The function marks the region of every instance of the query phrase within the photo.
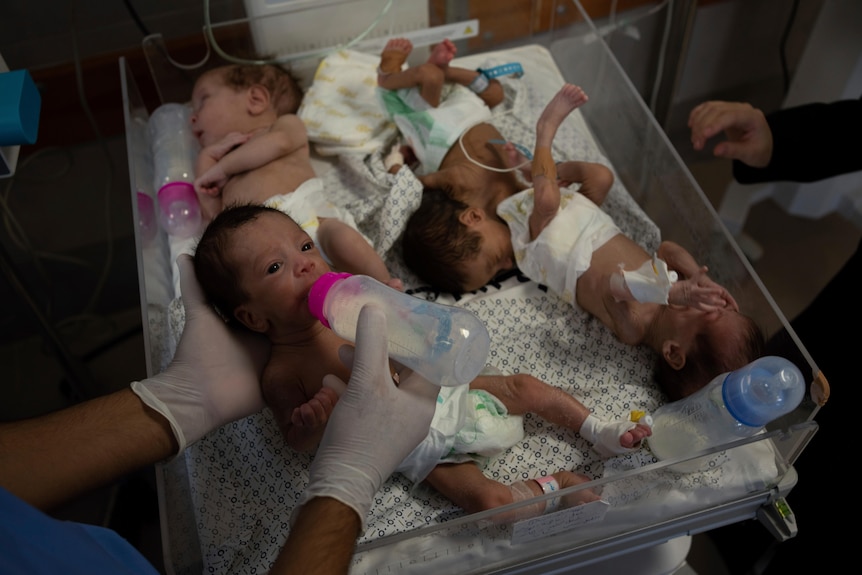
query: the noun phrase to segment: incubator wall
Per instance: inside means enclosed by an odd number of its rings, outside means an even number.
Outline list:
[[[681,460],[669,460],[606,476],[562,492],[567,496],[585,488],[599,491],[614,504],[588,507],[513,525],[495,521],[495,517],[520,505],[440,521],[430,518],[425,526],[359,543],[352,569],[353,573],[438,573],[543,572],[566,569],[612,555],[760,515],[769,516],[772,503],[789,492],[796,480],[792,464],[815,431],[816,403],[808,393],[798,409],[770,426],[765,434],[702,452],[692,457],[712,457],[738,472],[731,486],[721,490],[702,489],[672,469]],[[769,335],[789,325],[601,37],[581,2],[517,2],[525,21],[537,23],[515,37],[499,37],[500,43],[489,43],[480,18],[475,35],[468,36],[462,23],[472,21],[462,3],[434,3],[429,18],[430,30],[399,28],[397,1],[383,14],[387,1],[379,1],[382,17],[365,44],[354,45],[376,55],[386,34],[432,39],[456,28],[466,35],[457,41],[460,56],[536,45],[549,53],[564,80],[583,86],[591,101],[581,110],[585,122],[628,192],[661,231],[661,237],[685,245],[698,260],[710,260],[710,274],[734,294],[743,312],[754,317]],[[207,556],[217,551],[202,543],[193,495],[220,478],[200,478],[182,457],[162,465],[158,473],[166,563],[173,573],[201,573]],[[140,278],[149,369],[156,372],[170,357],[174,343],[160,328],[167,307],[163,298],[164,270],[171,267],[168,239],[162,233],[156,242],[147,246],[137,236]],[[162,102],[184,102],[191,92],[192,75],[174,65],[163,41],[158,36],[145,39],[144,48]],[[297,18],[310,4],[297,2],[297,11],[213,25],[213,37],[228,56],[243,54],[255,46],[254,30],[279,18]],[[127,125],[148,114],[126,62],[120,62]],[[135,191],[135,140],[128,138],[132,195]],[[294,62],[296,69],[312,71],[321,56],[307,56]],[[812,361],[805,380],[819,390],[817,367]],[[333,3],[350,12],[353,2],[346,0]],[[358,34],[373,21],[356,23]],[[689,482],[691,489],[680,493],[679,486]],[[533,81],[557,81],[551,76]]]

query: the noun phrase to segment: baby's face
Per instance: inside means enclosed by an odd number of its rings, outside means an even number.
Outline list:
[[[711,311],[702,311],[692,307],[676,306],[672,305],[667,307],[671,310],[678,329],[677,333],[685,339],[691,341],[700,333],[710,333],[712,341],[719,341],[736,342],[744,334],[748,333],[749,319],[734,308],[730,307],[721,308]]]
[[[330,269],[311,239],[295,222],[285,215],[278,213],[264,213],[237,230],[228,250],[228,258],[238,268],[238,279],[244,291],[249,296],[247,304],[242,304],[259,317],[265,317],[271,323],[279,325],[293,325],[299,320],[311,318],[307,303],[308,293],[316,280]]]
[[[246,110],[246,91],[238,91],[227,85],[216,71],[211,71],[200,77],[196,83],[192,95],[192,111],[191,122],[194,134],[202,147],[208,146],[218,142],[231,132],[244,132],[240,122]]]
[[[466,280],[462,288],[465,292],[474,291],[484,286],[502,273],[515,268],[515,262],[510,233],[507,225],[495,219],[486,218],[477,224],[473,224],[473,230],[479,232],[482,236],[479,252],[475,257],[459,266]]]

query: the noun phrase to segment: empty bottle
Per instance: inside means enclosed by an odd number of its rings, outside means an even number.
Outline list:
[[[652,452],[660,460],[687,456],[703,450],[756,434],[769,422],[795,409],[804,397],[805,387],[803,376],[797,367],[787,359],[776,356],[764,356],[737,370],[720,375],[695,393],[680,400],[663,405],[653,413],[652,434],[647,441]]]
[[[377,303],[386,313],[390,357],[420,374],[430,381],[446,387],[467,384],[477,376],[486,364],[490,346],[490,339],[487,329],[478,317],[466,309],[431,302],[400,292],[368,276],[329,272],[320,277],[313,285],[308,297],[308,303],[311,313],[340,336],[355,342],[356,328],[360,310],[367,303]]]

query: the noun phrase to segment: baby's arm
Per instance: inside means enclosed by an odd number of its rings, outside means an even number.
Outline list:
[[[579,192],[597,205],[601,206],[614,182],[613,172],[603,164],[579,161],[565,161],[557,164],[557,180],[564,185],[575,183],[580,183]]]
[[[558,212],[560,204],[560,192],[557,177],[556,167],[551,154],[550,147],[537,145],[532,164],[532,173],[534,189],[534,206],[529,218],[530,240],[535,240],[542,230],[551,222]]]
[[[274,366],[272,360],[264,372],[261,388],[266,405],[271,409],[287,445],[293,449],[302,452],[311,452],[316,449],[322,437],[329,416],[339,396],[331,390],[318,387],[317,390],[307,389],[297,377],[292,366],[286,365]]]
[[[342,221],[335,218],[320,218],[318,237],[322,251],[329,257],[335,268],[341,271],[356,274],[367,275],[389,286],[399,290],[403,290],[403,283],[400,279],[392,278],[385,264],[380,256],[359,232]]]
[[[278,118],[265,133],[249,139],[246,143],[225,153],[218,161],[203,172],[198,172],[198,177],[195,182],[195,189],[215,196],[231,176],[261,167],[275,160],[292,154],[308,145],[307,133],[304,125],[297,115],[288,114]]]

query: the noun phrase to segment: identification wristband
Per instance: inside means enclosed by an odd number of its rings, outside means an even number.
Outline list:
[[[541,487],[544,494],[554,493],[560,490],[559,482],[551,475],[539,478],[534,479]],[[553,512],[558,508],[560,503],[560,497],[556,497],[547,500],[544,513]]]
[[[489,78],[480,70],[476,70],[479,72],[473,80],[467,87],[474,93],[479,94],[485,91],[489,87],[490,83]]]

